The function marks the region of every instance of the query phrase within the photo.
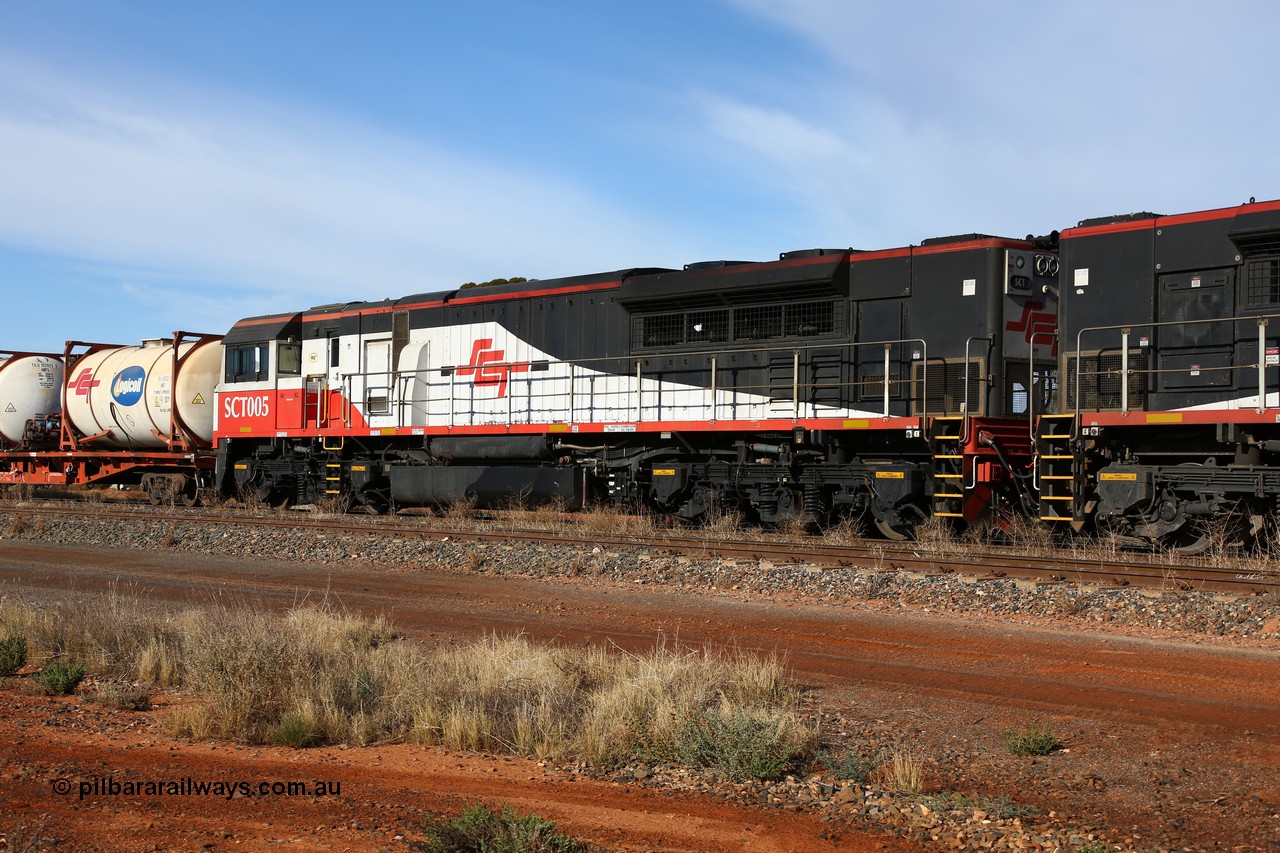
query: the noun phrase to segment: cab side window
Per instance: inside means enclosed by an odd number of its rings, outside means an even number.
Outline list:
[[[282,376],[296,376],[301,375],[301,345],[297,343],[280,343],[277,350],[277,375]]]
[[[227,382],[265,381],[269,376],[268,353],[268,343],[261,343],[227,346],[226,351],[226,367],[225,378]]]

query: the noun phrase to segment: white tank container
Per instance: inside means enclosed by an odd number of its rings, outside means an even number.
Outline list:
[[[81,357],[68,372],[65,416],[81,434],[92,437],[110,431],[110,435],[93,441],[93,448],[161,449],[167,447],[173,401],[177,401],[177,415],[201,446],[211,445],[214,415],[213,393],[221,371],[222,347],[216,342],[200,344],[189,342],[179,345],[179,353],[184,359],[173,381],[173,345],[163,340],[146,340],[141,345],[100,350]]]
[[[0,361],[0,441],[15,445],[21,441],[25,425],[28,420],[45,414],[56,413],[61,410],[61,390],[63,379],[63,365],[58,359],[44,356],[17,356]]]

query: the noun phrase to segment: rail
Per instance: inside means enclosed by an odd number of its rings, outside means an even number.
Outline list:
[[[478,541],[526,541],[565,546],[650,549],[701,556],[712,555],[745,559],[770,559],[779,564],[801,562],[820,567],[862,566],[863,570],[891,572],[914,571],[936,574],[958,573],[991,578],[1023,578],[1045,582],[1154,587],[1174,592],[1199,591],[1248,595],[1280,595],[1280,578],[1271,566],[1252,566],[1253,559],[1243,554],[1234,566],[1232,558],[1170,560],[1168,555],[1135,552],[1129,560],[1104,546],[1091,554],[1086,547],[1078,557],[1055,550],[1049,556],[1020,553],[1016,546],[977,547],[948,542],[897,543],[873,540],[836,544],[817,536],[728,539],[712,532],[685,534],[667,530],[609,534],[573,530],[572,525],[554,524],[543,530],[509,524],[500,516],[489,522],[479,518],[464,522],[407,516],[379,519],[355,517],[323,519],[288,514],[147,507],[144,511],[121,507],[46,504],[40,505],[0,505],[0,514],[59,515],[85,515],[100,518],[264,527],[402,537]]]

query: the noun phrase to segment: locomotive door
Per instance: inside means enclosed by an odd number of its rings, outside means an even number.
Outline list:
[[[321,395],[319,416],[321,428],[341,429],[345,422],[345,413],[349,390],[344,382],[341,366],[341,340],[336,330],[328,334],[328,365],[325,386]]]
[[[364,413],[367,420],[371,421],[374,417],[385,416],[391,414],[390,339],[365,342],[363,381],[363,393]]]
[[[310,374],[305,378],[303,411],[304,415],[304,427],[321,427],[320,412],[320,404],[321,396],[325,386],[325,376],[321,374]]]

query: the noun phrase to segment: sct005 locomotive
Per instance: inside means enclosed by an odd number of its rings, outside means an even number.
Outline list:
[[[71,342],[61,354],[12,353],[0,367],[0,406],[17,401],[1,425],[0,482],[142,482],[156,501],[171,493],[193,501],[201,486],[254,495],[277,504],[336,498],[376,511],[466,501],[482,506],[543,501],[574,507],[600,500],[697,521],[720,508],[741,508],[766,524],[860,516],[887,538],[904,538],[924,519],[939,518],[962,527],[1023,514],[1065,532],[1095,525],[1125,538],[1194,550],[1216,535],[1257,536],[1270,525],[1280,493],[1280,345],[1267,323],[1280,314],[1280,201],[1170,217],[1143,213],[1086,221],[1060,234],[1019,240],[969,234],[883,251],[804,249],[765,263],[722,261],[413,295],[397,300],[332,305],[239,321],[222,339],[184,333],[116,357],[113,348]],[[201,366],[200,351],[220,353],[216,376]]]
[[[226,372],[218,394],[219,477],[279,502],[346,492],[371,509],[470,500],[486,506],[519,500],[560,502],[572,507],[594,499],[650,507],[695,521],[716,507],[743,506],[765,523],[824,517],[837,510],[869,516],[884,534],[900,538],[930,514],[967,520],[1006,504],[1031,506],[1029,410],[1046,387],[1054,312],[1052,287],[1057,261],[1051,241],[1031,242],[967,235],[889,251],[805,250],[766,263],[704,262],[680,270],[636,269],[549,281],[416,295],[394,301],[323,306],[306,312],[246,319],[224,337]]]

